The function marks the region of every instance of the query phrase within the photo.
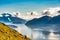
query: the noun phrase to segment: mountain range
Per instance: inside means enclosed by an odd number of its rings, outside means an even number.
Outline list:
[[[46,15],[40,18],[35,18],[29,21],[24,25],[26,25],[31,28],[33,29],[34,28],[43,28],[46,29],[44,28],[49,29],[53,29],[51,28],[55,29],[59,29],[60,27],[59,28],[60,22],[60,15],[52,17]]]
[[[15,17],[14,18],[11,14],[7,13],[9,14],[4,13],[0,15],[2,15],[2,17],[0,17],[0,22],[7,23],[19,24],[24,23],[27,21],[21,18]]]

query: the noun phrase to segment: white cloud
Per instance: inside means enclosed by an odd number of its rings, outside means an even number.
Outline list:
[[[55,7],[57,8],[49,8],[45,10],[43,10],[43,15],[46,11],[47,12],[49,13],[46,15],[53,17],[59,15],[60,15],[60,13],[57,12],[60,10],[60,7]]]
[[[33,39],[37,39],[39,37],[39,33],[38,32],[34,32],[33,35]]]
[[[60,7],[56,7],[54,8],[49,8],[42,11],[41,9],[42,12],[39,13],[35,11],[31,12],[33,13],[29,12],[26,12],[26,14],[19,12],[19,11],[11,13],[9,12],[5,12],[3,13],[8,13],[12,15],[12,16],[16,16],[23,19],[30,20],[35,18],[39,18],[45,15],[42,14],[46,14],[44,13],[48,11],[49,16],[48,14],[48,16],[54,17],[55,16],[60,15],[60,13],[56,12],[60,10]],[[17,13],[19,14],[16,14]],[[1,16],[1,15],[0,14],[0,16]]]
[[[17,23],[17,28],[12,28],[18,31],[20,33],[24,35],[26,35],[26,36],[31,38],[32,30],[26,26],[22,24],[23,25],[18,25]]]
[[[23,14],[19,12],[18,13],[17,17],[28,20],[30,20],[34,18],[39,18],[41,16],[36,12],[34,11],[32,15],[31,16],[31,12],[27,12],[26,14]],[[16,15],[16,12],[14,12],[13,15]]]

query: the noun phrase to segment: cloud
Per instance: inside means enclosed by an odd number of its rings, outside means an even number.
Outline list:
[[[39,18],[39,14],[37,12],[33,11],[34,12],[28,12],[25,14],[23,14],[19,12],[13,12],[13,15],[23,19],[30,20],[34,18]]]
[[[56,7],[54,8],[49,8],[45,10],[43,10],[42,16],[43,14],[46,15],[53,17],[59,15],[60,15],[60,12],[57,11],[60,11],[60,7]]]
[[[23,25],[18,25],[17,28],[12,28],[14,29],[18,31],[18,32],[24,34],[22,35],[26,35],[26,36],[31,38],[32,30],[26,26],[22,24]]]

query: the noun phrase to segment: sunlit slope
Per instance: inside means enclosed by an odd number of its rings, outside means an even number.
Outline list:
[[[6,25],[2,23],[0,23],[0,40],[31,40],[25,36],[24,36],[15,30],[11,28],[10,28]]]

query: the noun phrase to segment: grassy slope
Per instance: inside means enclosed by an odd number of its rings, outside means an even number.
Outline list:
[[[21,34],[15,30],[11,28],[10,28],[6,25],[2,23],[0,23],[0,40],[30,40],[30,38],[28,38],[25,36]]]

